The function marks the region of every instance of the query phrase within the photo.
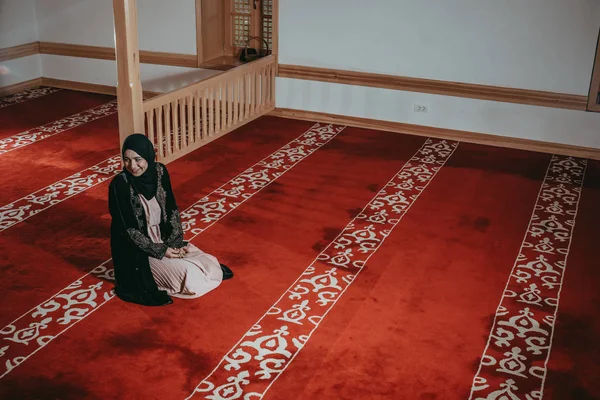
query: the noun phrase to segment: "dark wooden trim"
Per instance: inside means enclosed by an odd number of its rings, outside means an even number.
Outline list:
[[[600,89],[600,33],[598,38],[595,58],[591,81],[590,82],[590,90],[589,90],[587,106],[589,111],[600,112],[600,101],[599,97]]]
[[[322,68],[280,64],[278,68],[280,77],[337,83],[360,86],[374,87],[407,91],[496,101],[541,106],[579,110],[587,110],[587,96],[558,93],[474,84],[397,76]]]
[[[537,141],[526,139],[513,138],[495,135],[424,126],[419,125],[354,117],[316,112],[281,108],[276,108],[270,115],[287,118],[337,124],[407,134],[448,139],[493,146],[564,155],[600,160],[600,149]]]
[[[0,62],[11,60],[37,54],[39,53],[39,42],[32,42],[26,44],[4,48],[0,48]]]
[[[45,42],[39,42],[40,53],[47,54],[98,59],[115,60],[115,49],[110,47],[79,45],[74,44]],[[166,65],[186,67],[197,67],[197,55],[193,54],[170,53],[139,50],[140,62],[148,64]]]
[[[7,86],[0,87],[0,97],[9,95],[23,91],[29,89],[43,85],[42,84],[42,78],[34,78],[34,79]]]

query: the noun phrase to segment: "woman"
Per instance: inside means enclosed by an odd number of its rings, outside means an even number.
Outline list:
[[[233,272],[211,255],[204,253],[192,244],[183,240],[183,231],[168,172],[163,164],[155,162],[155,152],[152,143],[142,134],[134,134],[127,137],[123,145],[122,154],[124,166],[123,171],[112,180],[109,189],[109,208],[112,219],[111,228],[111,247],[116,281],[115,292],[118,297],[125,301],[151,306],[172,304],[171,296],[183,298],[196,298],[216,288],[222,280],[232,278]]]

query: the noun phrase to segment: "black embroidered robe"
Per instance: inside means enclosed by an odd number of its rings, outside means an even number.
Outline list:
[[[160,163],[156,163],[158,182],[156,197],[161,209],[161,220],[160,227],[162,243],[153,243],[149,236],[146,216],[139,195],[131,184],[126,173],[122,172],[112,180],[109,189],[109,210],[112,218],[111,229],[111,249],[115,273],[116,286],[115,291],[118,297],[126,301],[146,305],[163,305],[173,303],[167,292],[159,290],[150,269],[149,256],[159,259],[163,258],[168,247],[175,248],[182,248],[188,243],[183,240],[183,233],[180,216],[172,189],[169,175],[165,166]]]

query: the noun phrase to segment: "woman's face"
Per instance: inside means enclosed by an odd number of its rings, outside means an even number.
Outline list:
[[[125,167],[132,175],[136,177],[140,176],[147,170],[148,166],[148,162],[142,157],[134,151],[130,149],[125,151],[123,160]]]

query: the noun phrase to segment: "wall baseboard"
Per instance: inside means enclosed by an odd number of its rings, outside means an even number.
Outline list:
[[[39,42],[39,49],[41,54],[47,54],[65,56],[89,58],[95,59],[116,60],[115,49],[110,47],[79,45],[74,44],[45,42]],[[194,54],[187,54],[159,52],[140,50],[140,63],[197,68],[197,56]]]
[[[447,139],[479,144],[539,152],[600,160],[600,149],[538,141],[500,136],[488,134],[463,131],[418,125],[348,116],[282,108],[277,108],[268,115],[280,117],[336,124],[407,134]]]
[[[6,61],[19,58],[26,57],[30,55],[34,55],[39,53],[39,42],[32,42],[26,44],[4,48],[0,48],[0,62]]]
[[[312,67],[280,64],[278,77],[337,83],[350,85],[382,88],[414,92],[426,93],[513,103],[579,110],[586,111],[588,104],[587,96],[522,89],[455,82],[370,73]]]
[[[42,86],[42,78],[34,78],[34,79],[7,86],[0,87],[0,97],[6,96],[30,89],[35,87]]]

